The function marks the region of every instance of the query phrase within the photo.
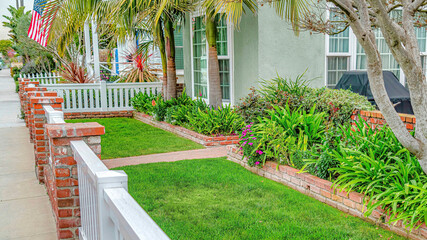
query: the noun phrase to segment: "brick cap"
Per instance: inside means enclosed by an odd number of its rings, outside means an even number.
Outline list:
[[[45,87],[24,87],[24,91],[47,91],[47,88]]]
[[[63,98],[59,97],[44,97],[34,96],[30,96],[30,103],[42,103],[40,104],[47,103],[62,103],[64,101]]]
[[[54,124],[46,124],[47,135],[51,138],[73,137],[96,136],[105,134],[105,127],[95,122],[87,122],[85,123],[76,123]]]

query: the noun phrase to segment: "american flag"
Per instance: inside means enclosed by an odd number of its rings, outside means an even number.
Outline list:
[[[42,14],[47,14],[49,11],[48,7],[46,10],[47,3],[48,0],[35,0],[32,15],[31,23],[28,32],[28,37],[34,40],[40,44],[45,47],[47,45],[47,41],[48,39],[52,21],[54,16],[48,18],[44,15]]]

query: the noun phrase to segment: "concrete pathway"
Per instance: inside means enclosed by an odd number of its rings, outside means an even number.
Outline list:
[[[212,147],[212,148],[184,151],[156,154],[132,157],[111,159],[107,160],[103,160],[103,162],[108,168],[112,168],[124,166],[150,163],[161,162],[171,162],[183,160],[211,158],[223,157],[227,155],[226,147]]]
[[[51,240],[57,239],[56,232],[56,227],[50,203],[44,186],[38,183],[35,175],[33,146],[29,141],[29,133],[23,120],[19,119],[20,112],[18,95],[15,92],[15,87],[13,79],[9,75],[9,69],[0,71],[0,240],[12,239]]]

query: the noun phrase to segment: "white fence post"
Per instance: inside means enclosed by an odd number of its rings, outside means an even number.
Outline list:
[[[102,111],[106,111],[108,110],[107,101],[107,85],[106,81],[101,81],[100,84],[101,106]]]

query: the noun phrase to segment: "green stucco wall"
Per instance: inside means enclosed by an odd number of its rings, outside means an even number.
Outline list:
[[[247,10],[245,15],[242,16],[241,24],[235,28],[234,35],[234,75],[233,73],[234,81],[234,104],[239,102],[241,98],[247,95],[251,86],[256,86],[259,74],[258,71],[258,21],[258,17]]]
[[[317,78],[311,84],[317,87],[324,86],[325,64],[325,37],[320,34],[311,34],[307,32],[302,32],[296,37],[290,25],[290,24],[280,18],[268,4],[263,5],[265,6],[260,6],[258,15],[259,23],[259,46],[258,50],[259,54],[259,76],[264,79],[269,79],[277,76],[277,72],[281,76],[289,76],[293,78],[307,70],[305,75],[307,79],[312,79]]]

